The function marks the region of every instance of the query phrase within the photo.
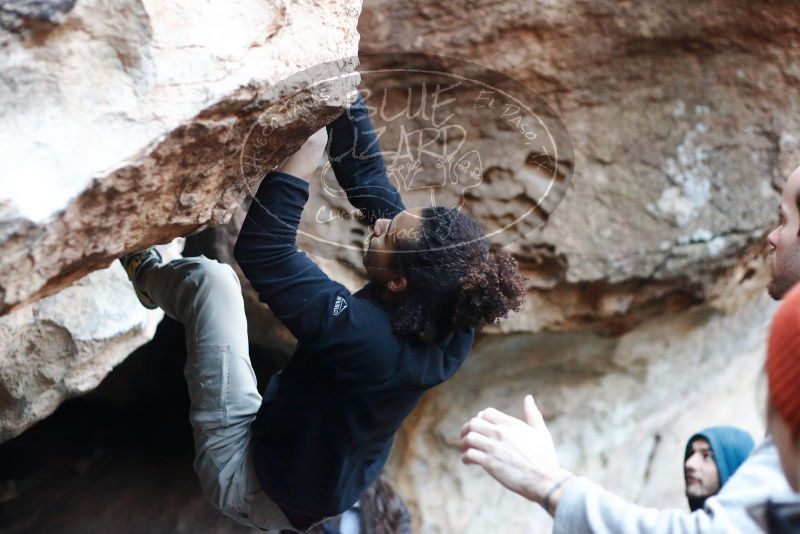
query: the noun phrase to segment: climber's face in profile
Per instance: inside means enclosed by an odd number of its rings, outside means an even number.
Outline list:
[[[392,267],[392,257],[394,253],[401,245],[418,240],[420,230],[422,222],[422,210],[417,208],[400,212],[392,219],[379,219],[375,222],[372,231],[368,237],[368,246],[363,259],[368,278],[372,281],[394,293],[400,293],[407,287],[405,278],[395,273]]]
[[[691,455],[685,460],[684,468],[687,497],[706,497],[714,495],[719,492],[720,486],[719,473],[710,444],[706,439],[698,438],[691,443],[692,448]]]
[[[800,210],[798,206],[800,190],[800,166],[790,176],[785,184],[779,209],[779,226],[769,234],[768,240],[772,253],[772,279],[768,288],[770,296],[777,300],[781,299],[790,288],[800,280]]]

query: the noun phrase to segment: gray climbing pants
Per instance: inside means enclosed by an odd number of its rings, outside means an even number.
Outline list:
[[[256,477],[253,466],[250,427],[262,402],[249,356],[247,325],[239,280],[230,266],[202,257],[180,259],[145,271],[136,279],[137,287],[147,293],[167,314],[185,325],[187,356],[185,374],[191,403],[190,422],[193,429],[196,453],[194,464],[203,492],[216,508],[241,524],[262,529],[291,529],[291,525],[277,505],[264,493]]]

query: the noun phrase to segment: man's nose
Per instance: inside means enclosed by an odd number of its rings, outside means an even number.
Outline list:
[[[375,222],[374,229],[374,234],[376,237],[380,237],[386,229],[387,225],[388,219],[379,219]]]
[[[684,466],[686,471],[695,471],[697,468],[696,462],[697,458],[698,455],[695,453],[690,456],[685,462]]]
[[[769,245],[772,249],[776,248],[777,244],[778,233],[779,229],[775,228],[768,236],[768,241]]]

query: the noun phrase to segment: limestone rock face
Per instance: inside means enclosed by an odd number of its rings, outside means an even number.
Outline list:
[[[220,3],[145,0],[53,2],[10,2],[3,5],[0,35],[0,158],[3,162],[0,202],[0,314],[54,292],[126,252],[225,221],[259,177],[293,151],[309,135],[341,111],[349,83],[321,82],[325,77],[311,67],[357,54],[359,2],[350,0],[333,2],[240,0]],[[350,73],[356,62],[344,61],[335,68]]]
[[[111,370],[137,348],[151,339],[164,314],[160,309],[148,310],[140,304],[122,266],[116,261],[108,268],[94,272],[55,294],[18,309],[0,318],[0,443],[13,437],[54,411],[64,400],[93,390]],[[180,258],[184,239],[177,239],[167,245],[157,247],[164,261]]]
[[[34,423],[50,414],[64,399],[93,390],[115,365],[121,362],[136,348],[151,339],[164,312],[147,310],[139,303],[121,265],[116,262],[110,267],[90,274],[56,294],[20,308],[0,319],[0,442],[12,438]]]

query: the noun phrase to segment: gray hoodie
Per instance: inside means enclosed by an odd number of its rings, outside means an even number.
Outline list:
[[[767,437],[750,455],[717,495],[708,499],[703,509],[690,513],[678,510],[661,511],[633,504],[607,491],[587,479],[576,477],[568,482],[556,510],[553,534],[638,534],[761,533],[765,531],[749,515],[747,508],[770,499],[786,498],[791,494],[791,490],[781,470],[776,447],[771,437]]]

